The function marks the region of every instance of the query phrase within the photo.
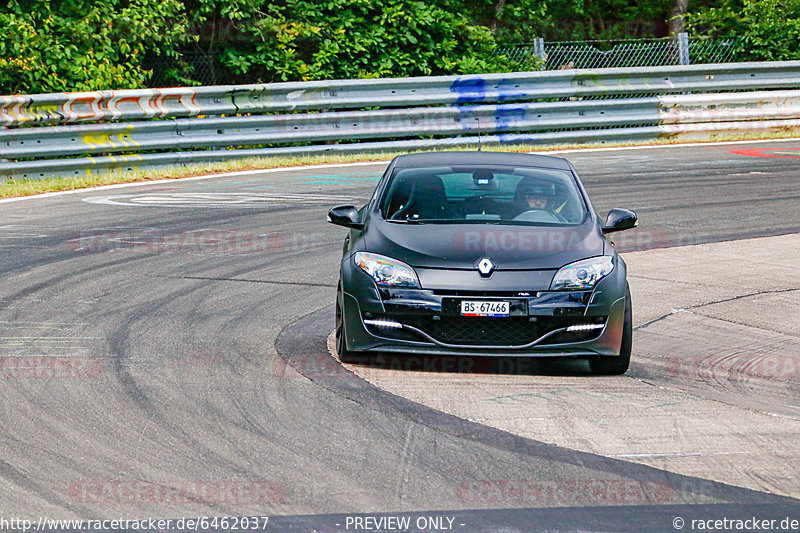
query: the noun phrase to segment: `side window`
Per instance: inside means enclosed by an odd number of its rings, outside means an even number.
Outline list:
[[[377,185],[376,186],[372,196],[368,203],[368,210],[371,211],[377,205],[379,195],[387,178],[390,173],[393,166],[391,163],[384,172]]]
[[[380,181],[374,191],[372,196],[369,201],[367,205],[368,206],[368,210],[371,210],[375,205],[376,204],[380,189],[381,189],[380,185]]]
[[[381,211],[384,219],[389,220],[404,207],[408,204],[410,197],[411,181],[401,178],[396,177],[392,181],[390,185]]]

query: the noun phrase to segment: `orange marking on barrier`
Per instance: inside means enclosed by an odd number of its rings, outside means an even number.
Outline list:
[[[68,110],[64,111],[69,115],[71,120],[98,120],[103,118],[104,114],[96,107],[102,98],[102,94],[95,92],[92,93],[85,93],[85,96],[78,92],[76,96],[71,96],[64,105]],[[74,105],[83,103],[88,104],[91,111],[91,113],[83,113],[74,109]]]
[[[126,102],[132,102],[136,104],[142,111],[142,112],[146,114],[145,109],[141,105],[141,96],[128,96],[119,98],[114,101],[114,108],[112,112],[115,116],[118,112],[120,115],[124,114],[122,110],[118,109],[120,104]]]

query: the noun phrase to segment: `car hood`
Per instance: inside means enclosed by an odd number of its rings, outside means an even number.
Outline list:
[[[400,260],[414,267],[461,269],[474,269],[481,259],[489,258],[498,270],[556,269],[574,261],[603,254],[605,241],[600,230],[592,221],[576,226],[535,226],[480,224],[411,224],[395,223],[379,220],[369,226],[365,241],[367,250]]]

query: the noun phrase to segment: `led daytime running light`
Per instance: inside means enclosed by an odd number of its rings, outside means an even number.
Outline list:
[[[403,328],[402,324],[390,320],[380,319],[365,319],[364,324],[378,327],[391,328]]]
[[[567,327],[567,331],[571,332],[574,331],[585,331],[589,330],[600,329],[604,327],[604,324],[581,324],[579,325],[572,325]]]

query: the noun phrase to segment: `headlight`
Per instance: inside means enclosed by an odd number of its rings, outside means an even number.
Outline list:
[[[575,262],[562,267],[556,274],[551,284],[550,290],[572,290],[589,289],[593,288],[598,281],[612,272],[614,266],[612,256],[600,256]]]
[[[414,288],[419,288],[420,286],[417,276],[413,269],[408,265],[394,259],[373,253],[361,252],[357,252],[354,256],[355,263],[359,268],[372,277],[378,285],[397,287]]]

